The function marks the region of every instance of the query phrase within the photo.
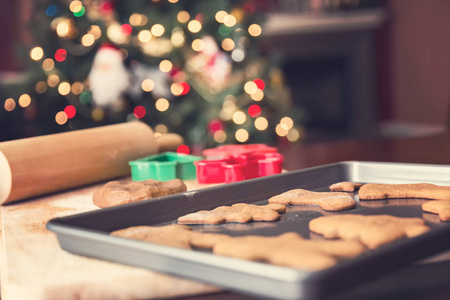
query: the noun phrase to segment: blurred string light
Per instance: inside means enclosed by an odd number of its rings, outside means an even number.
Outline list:
[[[155,85],[154,84],[153,80],[149,79],[145,79],[144,81],[143,79],[141,86],[142,90],[144,90],[146,92],[151,92],[154,88]]]
[[[159,133],[164,134],[168,132],[168,127],[166,125],[162,124],[157,124],[154,129],[156,130],[154,131]]]
[[[218,143],[224,143],[226,141],[227,137],[227,135],[225,131],[223,130],[218,130],[214,132],[213,136],[214,140]]]
[[[248,111],[249,116],[255,118],[259,117],[261,114],[261,107],[258,105],[254,104],[249,106]]]
[[[187,155],[190,153],[190,150],[188,146],[183,144],[179,146],[178,147],[176,151],[178,153],[176,154]]]
[[[234,123],[239,125],[245,123],[245,122],[247,118],[245,113],[241,111],[238,111],[234,113],[232,118]]]
[[[227,38],[223,40],[221,45],[224,50],[226,51],[230,51],[234,49],[235,45],[234,41],[232,39],[228,38]]]
[[[36,93],[41,94],[45,93],[47,90],[47,85],[45,81],[40,81],[36,83],[35,88]]]
[[[190,14],[186,11],[180,11],[177,15],[177,21],[181,23],[186,23],[190,18]]]
[[[250,97],[253,99],[251,100],[257,101],[261,101],[264,97],[264,93],[261,89],[257,89],[255,92],[250,95]]]
[[[262,34],[262,29],[260,25],[256,24],[251,24],[248,28],[248,32],[251,36],[256,37]]]
[[[60,94],[64,96],[70,93],[71,87],[69,82],[61,82],[58,87],[58,91]]]
[[[232,60],[236,62],[240,62],[244,60],[245,56],[245,54],[244,50],[237,48],[239,49],[234,49],[231,54],[231,56]]]
[[[16,103],[14,99],[10,98],[9,98],[5,100],[4,105],[4,109],[7,111],[11,111],[15,109],[16,105]]]
[[[289,117],[283,117],[280,121],[280,126],[285,130],[289,130],[293,127],[294,123],[292,119]]]
[[[101,37],[102,33],[102,32],[99,26],[95,25],[91,25],[88,31],[88,34],[91,34],[94,38],[95,39],[99,39]]]
[[[18,104],[22,107],[24,108],[29,106],[31,103],[31,97],[27,94],[23,94],[19,97],[18,102]]]
[[[281,124],[277,124],[276,128],[275,129],[275,130],[277,134],[278,135],[282,137],[286,136],[288,134],[288,130],[285,129]]]
[[[59,76],[55,74],[52,74],[47,77],[47,82],[48,86],[52,87],[56,87],[59,84],[60,80]]]
[[[228,14],[226,11],[220,10],[222,11],[218,11],[215,15],[215,20],[220,23],[223,23],[225,18]]]
[[[30,51],[30,58],[36,61],[42,59],[44,54],[43,49],[40,47],[39,46],[32,48]]]
[[[55,16],[57,14],[57,10],[58,11],[56,6],[52,4],[48,6],[46,10],[46,15],[50,17]]]
[[[297,129],[295,128],[291,128],[293,129],[289,130],[288,134],[286,135],[287,139],[291,142],[296,142],[300,139],[301,135],[300,131]]]
[[[158,111],[162,112],[167,111],[170,105],[168,100],[164,98],[159,98],[155,103],[155,107]]]
[[[159,65],[159,69],[163,72],[167,73],[167,72],[171,71],[171,70],[173,66],[173,64],[168,60],[162,60]]]
[[[202,28],[202,24],[197,20],[191,20],[188,24],[188,30],[193,33],[198,33]]]
[[[249,134],[247,130],[240,128],[242,129],[238,129],[235,134],[235,137],[237,141],[242,143],[246,142],[249,138]]]
[[[151,34],[156,37],[159,37],[163,35],[165,31],[165,28],[160,24],[154,24],[151,28]]]
[[[42,64],[42,68],[46,71],[48,72],[49,71],[53,70],[53,69],[55,65],[54,60],[50,58],[48,58],[44,60]]]
[[[137,37],[140,42],[143,43],[149,42],[151,40],[152,36],[151,32],[148,30],[142,30],[138,33]]]
[[[74,118],[76,114],[76,109],[73,105],[69,105],[65,107],[64,111],[69,119]]]
[[[98,107],[97,107],[92,110],[91,115],[92,119],[94,119],[96,121],[100,121],[104,119],[104,110],[102,108]]]
[[[268,127],[268,120],[264,117],[258,117],[257,119],[256,117],[254,124],[256,129],[262,131],[267,129]]]
[[[60,62],[64,61],[67,57],[67,51],[64,49],[60,49],[56,50],[56,51],[54,56],[56,61]]]
[[[142,26],[146,25],[148,21],[148,17],[145,15],[137,13],[133,13],[130,17],[129,19],[129,23],[133,26]]]
[[[172,33],[171,40],[172,44],[176,47],[182,47],[185,43],[185,38],[183,30],[180,28],[175,28]]]
[[[55,120],[57,124],[61,125],[65,125],[63,124],[67,123],[68,119],[67,114],[63,111],[59,111],[55,116]]]
[[[146,108],[140,105],[138,106],[136,106],[133,111],[134,116],[139,119],[143,118],[146,114]]]
[[[82,93],[84,88],[82,83],[80,82],[74,82],[71,87],[71,90],[74,95],[78,95]]]
[[[92,46],[93,45],[95,41],[95,37],[93,35],[88,33],[88,34],[83,35],[82,39],[81,40],[81,44],[86,47]]]
[[[228,27],[234,27],[237,23],[236,17],[230,14],[226,15],[223,21],[223,24]]]
[[[205,47],[204,41],[200,39],[196,39],[192,42],[191,46],[194,51],[198,52],[202,51]]]

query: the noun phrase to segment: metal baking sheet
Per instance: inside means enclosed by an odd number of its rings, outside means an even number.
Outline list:
[[[206,251],[186,250],[110,236],[110,232],[131,226],[146,225],[161,225],[175,223],[179,216],[196,211],[239,202],[265,204],[268,198],[294,188],[300,188],[316,191],[328,191],[328,185],[341,181],[350,181],[364,183],[431,183],[441,185],[450,185],[450,166],[417,164],[365,162],[351,161],[326,165],[188,192],[51,220],[47,225],[48,229],[56,233],[61,247],[67,251],[77,254],[149,269],[219,285],[238,292],[270,298],[285,299],[310,299],[328,296],[380,275],[450,248],[450,224],[441,222],[436,215],[425,213],[421,210],[422,199],[404,199],[365,201],[360,203],[356,192],[357,207],[352,210],[330,213],[311,206],[290,206],[279,222],[256,222],[247,224],[197,225],[191,226],[196,231],[225,233],[233,236],[252,235],[273,236],[289,231],[296,231],[306,238],[310,237],[308,226],[309,220],[323,215],[344,213],[372,215],[387,214],[402,217],[424,217],[431,228],[430,232],[414,238],[399,240],[351,259],[340,262],[332,268],[315,272],[307,272],[289,268],[219,256]]]

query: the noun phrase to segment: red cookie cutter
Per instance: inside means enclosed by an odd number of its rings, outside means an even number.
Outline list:
[[[270,147],[260,144],[252,145],[228,145],[212,149],[208,149],[204,151],[205,156],[210,157],[225,157],[221,159],[211,159],[201,160],[194,162],[197,168],[197,178],[199,183],[228,183],[233,182],[281,173],[283,160],[283,155],[277,152],[276,148]],[[256,153],[253,149],[258,149]]]

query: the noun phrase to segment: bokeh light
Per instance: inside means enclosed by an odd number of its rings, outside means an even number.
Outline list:
[[[181,11],[177,14],[177,18],[178,22],[182,23],[186,23],[190,18],[190,14],[186,11]]]
[[[202,28],[202,24],[197,20],[191,20],[188,24],[188,30],[192,32],[193,33],[198,33]]]
[[[283,117],[280,121],[280,123],[281,127],[285,130],[291,130],[289,129],[293,128],[294,123],[292,119],[293,118],[287,117]]]
[[[246,82],[244,86],[244,90],[246,93],[251,95],[251,94],[255,93],[258,89],[256,83],[252,81],[247,81],[249,82]]]
[[[74,82],[72,85],[71,90],[74,95],[78,95],[82,93],[84,88],[83,89],[83,84],[80,82]]]
[[[35,47],[31,49],[30,54],[30,58],[36,61],[42,59],[42,58],[44,54],[43,49],[40,47]]]
[[[83,37],[81,39],[81,44],[86,47],[92,46],[94,44],[95,40],[94,36],[93,35],[88,33],[88,34],[83,35]]]
[[[155,107],[157,110],[162,112],[168,110],[169,106],[170,105],[168,100],[164,98],[159,98],[161,99],[156,100],[155,105]]]
[[[205,46],[203,40],[199,39],[195,39],[192,43],[192,49],[197,52],[198,52],[203,50]]]
[[[218,143],[224,143],[226,141],[227,137],[227,135],[225,131],[221,130],[218,130],[214,132],[213,136],[214,140]]]
[[[154,88],[154,81],[150,79],[146,79],[142,81],[141,87],[145,92],[149,92],[153,90]]]
[[[159,37],[163,35],[165,31],[165,27],[164,29],[163,25],[159,24],[154,24],[151,28],[151,32],[153,36]]]
[[[226,11],[220,10],[222,11],[218,11],[215,15],[215,20],[220,23],[223,23],[225,18],[228,14]]]
[[[47,85],[45,81],[40,81],[36,83],[35,88],[36,93],[41,94],[45,93],[47,89]]]
[[[255,92],[250,95],[252,99],[252,100],[257,101],[261,101],[264,97],[264,92],[262,90],[258,89]]]
[[[91,115],[92,119],[98,122],[104,119],[105,113],[103,109],[99,107],[97,107],[92,110]]]
[[[261,114],[261,107],[259,105],[253,104],[254,105],[250,105],[248,109],[248,113],[251,117],[256,118],[260,116]]]
[[[52,87],[56,87],[59,84],[60,80],[59,76],[55,74],[52,74],[48,76],[47,81],[48,86]]]
[[[299,130],[295,128],[292,128],[288,133],[286,137],[291,142],[297,142],[300,138],[301,135]]]
[[[263,89],[265,88],[265,84],[263,80],[258,78],[259,79],[254,79],[253,82],[255,82],[256,86],[257,84],[258,89],[264,90]]]
[[[234,41],[232,39],[228,38],[227,38],[223,40],[221,45],[224,50],[226,51],[230,51],[234,49],[235,45]]]
[[[162,124],[157,124],[154,129],[156,130],[154,131],[159,133],[164,134],[168,132],[168,127],[166,125]]]
[[[262,117],[258,117],[257,119],[256,117],[254,124],[256,129],[260,130],[261,131],[266,130],[268,127],[268,120],[266,118]]]
[[[140,105],[138,106],[136,106],[133,111],[134,116],[139,119],[143,118],[146,114],[146,108]]]
[[[249,134],[247,130],[241,128],[236,131],[235,136],[236,140],[243,143],[247,141],[249,137]]]
[[[240,62],[244,60],[245,56],[245,51],[239,48],[238,49],[234,49],[231,54],[231,56],[232,60],[236,62]]]
[[[282,125],[281,124],[277,124],[276,128],[275,129],[275,130],[277,134],[278,135],[282,137],[286,136],[288,134],[288,130],[284,129]]]
[[[67,82],[61,82],[58,87],[58,92],[62,95],[64,96],[65,95],[69,94],[70,92],[71,87],[69,83]]]
[[[67,51],[64,49],[58,49],[55,53],[55,61],[56,59],[59,63],[60,62],[64,61],[67,57]]]
[[[143,43],[147,42],[151,40],[152,36],[151,32],[148,30],[142,30],[138,33],[137,37],[139,41]]]
[[[148,20],[147,16],[142,14],[134,13],[130,16],[129,21],[129,23],[133,26],[144,26],[146,23],[147,25]]]
[[[245,122],[247,118],[244,112],[240,111],[238,111],[234,113],[232,118],[234,123],[237,124],[241,124],[245,123]]]
[[[49,71],[53,70],[55,65],[54,60],[50,58],[45,59],[42,63],[42,68],[46,71],[48,72]]]
[[[74,116],[75,118],[76,113],[76,109],[73,105],[69,105],[65,107],[64,111],[69,119],[73,118]]]
[[[64,111],[60,111],[55,115],[55,119],[56,123],[60,125],[64,125],[68,120],[67,114]]]
[[[252,36],[256,37],[260,35],[261,35],[262,31],[262,29],[260,25],[256,24],[251,24],[248,29],[249,34]]]
[[[163,72],[167,73],[168,72],[172,69],[173,65],[169,60],[162,60],[159,65],[159,69]]]
[[[16,105],[16,103],[14,99],[10,98],[9,98],[5,100],[4,105],[4,109],[7,111],[11,111],[15,109]]]
[[[99,26],[95,25],[92,25],[88,31],[89,34],[93,35],[94,39],[99,39],[101,36],[102,32]]]
[[[229,14],[224,18],[223,23],[224,25],[228,27],[232,27],[235,26],[237,22],[236,17],[230,14]]]
[[[18,102],[18,104],[22,107],[24,108],[29,106],[31,103],[31,97],[27,94],[23,94],[19,97]]]

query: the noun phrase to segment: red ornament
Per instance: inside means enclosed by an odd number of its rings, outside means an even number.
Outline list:
[[[216,131],[224,129],[223,128],[223,124],[220,120],[214,119],[215,120],[211,120],[208,125],[209,129],[209,130],[211,133],[215,133]]]
[[[56,61],[60,62],[64,61],[67,57],[67,51],[64,49],[59,49],[56,51],[54,56]]]
[[[73,105],[69,105],[65,107],[64,111],[69,119],[73,118],[76,114],[76,109]]]
[[[136,106],[133,111],[134,116],[139,119],[143,118],[146,114],[146,110],[145,107],[141,106]]]
[[[105,1],[100,5],[100,9],[103,14],[110,14],[114,10],[114,6],[113,2],[109,1]]]
[[[265,84],[263,80],[261,79],[256,79],[252,81],[257,85],[258,89],[259,89],[263,90],[265,88]]]
[[[248,112],[251,117],[256,118],[260,116],[261,114],[261,109],[259,105],[254,104],[252,105],[248,108]]]
[[[183,144],[184,145],[180,145],[177,149],[177,153],[180,154],[184,154],[188,155],[190,152],[190,150],[188,146]]]

